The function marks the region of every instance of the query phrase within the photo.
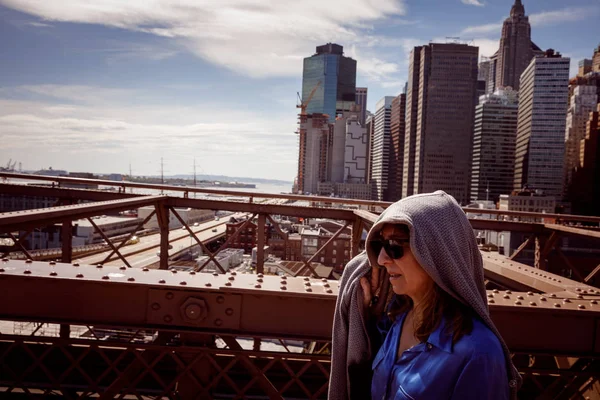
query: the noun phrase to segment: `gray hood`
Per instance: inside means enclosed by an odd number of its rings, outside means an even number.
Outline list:
[[[503,346],[506,358],[511,390],[514,394],[517,384],[521,383],[521,378],[512,364],[508,348],[491,320],[487,303],[484,281],[482,256],[477,246],[473,230],[464,212],[454,198],[441,190],[433,193],[414,195],[403,199],[391,205],[382,213],[368,233],[366,249],[371,266],[377,266],[377,258],[368,243],[376,237],[385,224],[403,224],[409,227],[410,235],[410,247],[416,259],[437,285],[463,303],[471,307],[481,319],[496,335]]]

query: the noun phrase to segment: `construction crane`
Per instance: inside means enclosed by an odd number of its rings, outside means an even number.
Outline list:
[[[320,79],[311,91],[307,99],[305,100],[301,99],[301,98],[299,93],[297,93],[300,104],[297,104],[296,107],[301,109],[300,115],[302,116],[306,115],[306,109],[309,103],[310,102],[321,83]]]

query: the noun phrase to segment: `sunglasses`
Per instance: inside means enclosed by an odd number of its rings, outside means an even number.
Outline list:
[[[402,240],[390,239],[386,240],[380,239],[371,241],[371,245],[376,255],[380,254],[382,247],[388,256],[392,259],[399,259],[403,257],[404,253],[404,245],[410,242],[407,240]]]

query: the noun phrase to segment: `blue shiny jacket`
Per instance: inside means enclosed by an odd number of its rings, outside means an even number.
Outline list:
[[[505,357],[498,338],[477,318],[473,317],[473,329],[471,333],[462,337],[453,345],[451,336],[444,333],[445,321],[431,334],[425,343],[421,343],[407,350],[397,360],[397,351],[403,322],[406,314],[399,316],[387,332],[380,330],[386,337],[373,362],[373,376],[371,389],[372,399],[416,400],[429,399],[446,399],[467,400],[471,399],[504,400],[509,399],[509,390]]]

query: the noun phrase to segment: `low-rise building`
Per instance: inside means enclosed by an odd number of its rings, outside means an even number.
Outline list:
[[[175,209],[183,221],[189,225],[198,222],[206,221],[214,218],[215,212],[211,210],[207,210],[187,208],[177,208]],[[175,229],[183,226],[173,212],[169,212],[169,229]],[[138,216],[143,220],[155,210],[155,207],[151,206],[143,207],[138,209]],[[154,215],[144,226],[145,229],[158,229],[159,227],[156,215]]]

